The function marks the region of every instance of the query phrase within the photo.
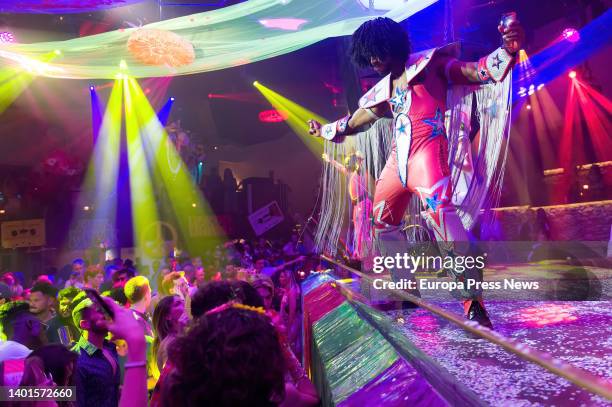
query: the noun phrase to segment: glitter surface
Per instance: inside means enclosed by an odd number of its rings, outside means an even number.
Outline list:
[[[483,339],[472,339],[459,327],[433,315],[425,309],[386,312],[401,331],[421,349],[437,361],[460,381],[471,388],[482,400],[496,406],[610,406],[609,402],[530,362],[526,361]],[[496,331],[505,336],[516,340],[608,380],[612,377],[612,301],[602,301],[564,302],[560,301],[488,301],[487,307]],[[459,305],[455,302],[444,302],[437,304],[450,312],[459,312]]]

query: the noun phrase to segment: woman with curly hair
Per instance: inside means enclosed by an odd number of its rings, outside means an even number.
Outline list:
[[[275,406],[281,403],[285,395],[285,363],[277,332],[267,316],[250,310],[229,307],[217,312],[211,311],[202,316],[186,335],[178,338],[169,347],[169,358],[175,367],[162,387],[161,406],[190,406],[241,407]]]

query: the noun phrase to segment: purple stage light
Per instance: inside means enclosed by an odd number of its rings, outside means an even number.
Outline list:
[[[4,32],[0,32],[0,43],[12,43],[16,42],[14,35],[11,32],[7,31],[2,31]]]
[[[562,35],[563,39],[564,39],[572,43],[577,43],[580,39],[580,35],[578,31],[574,28],[567,28],[563,30]]]

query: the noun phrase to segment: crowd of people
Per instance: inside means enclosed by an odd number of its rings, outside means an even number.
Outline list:
[[[0,386],[75,386],[76,401],[58,401],[56,405],[77,406],[165,406],[169,405],[254,406],[309,406],[318,404],[319,398],[301,363],[302,347],[301,295],[299,281],[311,270],[321,266],[308,256],[295,235],[284,246],[261,239],[254,242],[235,240],[217,248],[212,256],[200,258],[168,257],[147,272],[132,261],[119,259],[92,264],[76,258],[70,266],[69,273],[40,274],[27,289],[20,273],[3,273],[0,278]]]

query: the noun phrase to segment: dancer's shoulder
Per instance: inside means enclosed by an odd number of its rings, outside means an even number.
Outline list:
[[[411,54],[406,64],[406,80],[408,84],[413,79],[427,67],[440,63],[447,61],[449,57],[453,58],[457,58],[459,54],[459,43],[452,43],[439,47],[429,49]]]
[[[391,78],[390,73],[383,78],[374,86],[360,98],[359,102],[359,106],[365,109],[373,107],[390,99],[391,91]]]

